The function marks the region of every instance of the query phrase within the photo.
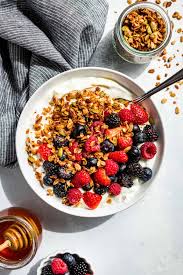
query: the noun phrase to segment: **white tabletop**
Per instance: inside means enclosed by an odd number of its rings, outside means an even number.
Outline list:
[[[129,209],[113,216],[95,219],[90,219],[74,217],[58,212],[39,199],[37,195],[29,188],[19,170],[0,169],[0,180],[1,184],[0,191],[0,208],[4,209],[10,206],[22,206],[33,210],[40,218],[44,228],[42,244],[32,262],[24,268],[14,271],[3,271],[2,275],[34,275],[41,259],[54,251],[63,249],[74,250],[88,259],[92,264],[95,270],[95,275],[172,275],[182,275],[183,265],[183,239],[182,235],[183,229],[183,182],[182,178],[183,148],[183,130],[182,126],[183,112],[183,85],[182,89],[176,90],[177,95],[176,99],[170,97],[167,91],[152,97],[159,111],[164,124],[166,143],[164,161],[158,176],[144,199]],[[111,31],[122,9],[127,5],[125,0],[109,0],[110,6],[104,37],[91,63],[100,66],[109,67],[120,71],[130,76],[147,91],[155,85],[157,73],[163,77],[166,72],[170,75],[180,69],[183,63],[183,44],[179,43],[180,34],[175,32],[183,24],[183,20],[175,20],[174,36],[177,44],[168,47],[169,57],[179,49],[181,53],[173,61],[172,67],[168,70],[164,67],[162,62],[154,61],[148,65],[132,65],[120,60],[114,52],[111,43]],[[177,0],[168,11],[170,15],[175,11],[183,11],[183,0]],[[176,100],[182,112],[180,115],[175,115],[173,101]],[[169,102],[163,105],[159,102],[165,96]],[[151,68],[155,68],[155,73],[151,75],[146,72]],[[99,53],[103,55],[98,59]],[[177,61],[181,66],[176,66]],[[172,92],[176,88],[171,88]]]

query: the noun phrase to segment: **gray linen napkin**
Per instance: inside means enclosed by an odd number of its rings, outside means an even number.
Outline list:
[[[107,15],[108,6],[105,0],[0,0],[0,166],[11,166],[16,162],[15,141],[15,134],[17,121],[24,106],[29,98],[36,90],[40,85],[53,76],[66,70],[87,65],[102,35]]]

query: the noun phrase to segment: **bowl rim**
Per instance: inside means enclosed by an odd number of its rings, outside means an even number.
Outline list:
[[[124,206],[123,204],[116,205],[113,207],[105,209],[106,208],[100,208],[101,211],[98,210],[99,214],[94,210],[85,209],[81,208],[77,208],[77,212],[73,207],[66,206],[61,203],[57,207],[56,203],[52,204],[49,200],[49,196],[42,194],[31,185],[30,180],[26,173],[24,168],[22,167],[23,163],[21,159],[21,152],[19,148],[18,136],[20,135],[21,125],[24,119],[23,120],[24,115],[29,108],[29,105],[32,105],[34,98],[42,89],[47,87],[47,85],[58,78],[71,74],[75,72],[81,72],[81,78],[82,76],[82,72],[89,71],[93,72],[100,71],[104,73],[106,72],[120,76],[128,80],[132,84],[138,88],[141,93],[144,93],[144,90],[130,77],[118,71],[106,68],[100,67],[82,67],[80,68],[72,69],[58,74],[45,82],[40,86],[30,98],[26,104],[21,114],[17,125],[16,136],[16,151],[18,163],[21,171],[26,181],[33,191],[44,201],[51,206],[58,210],[71,215],[82,217],[92,218],[101,217],[112,215],[119,212],[127,209],[136,203],[144,197],[145,193],[149,190],[152,185],[152,181],[154,182],[160,169],[162,165],[165,145],[164,132],[163,124],[158,111],[155,105],[151,99],[148,99],[151,104],[153,104],[153,108],[155,109],[158,116],[162,132],[162,138],[163,142],[161,150],[161,160],[158,169],[155,174],[153,178],[149,185],[142,193],[138,195],[138,197],[130,202]],[[27,161],[27,167],[29,165]]]

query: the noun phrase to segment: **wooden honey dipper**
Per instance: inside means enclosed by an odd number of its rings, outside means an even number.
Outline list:
[[[3,236],[5,240],[0,246],[0,251],[4,250],[4,249],[9,247],[11,249],[15,251],[22,250],[20,249],[25,249],[31,246],[32,244],[32,237],[29,231],[23,226],[17,223],[15,223],[9,227],[4,231]]]

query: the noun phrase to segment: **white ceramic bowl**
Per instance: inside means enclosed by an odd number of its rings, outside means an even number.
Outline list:
[[[103,68],[86,67],[72,70],[59,74],[46,82],[39,88],[29,100],[24,109],[20,117],[18,124],[16,136],[16,146],[17,156],[20,168],[27,182],[38,196],[53,207],[59,210],[76,216],[91,217],[97,217],[110,215],[116,213],[125,209],[137,202],[141,198],[144,196],[145,192],[155,180],[157,174],[162,160],[164,148],[164,133],[163,128],[159,114],[156,108],[151,100],[145,100],[144,105],[153,118],[160,134],[160,137],[158,143],[158,153],[152,168],[153,170],[153,176],[151,180],[146,183],[141,185],[140,191],[129,202],[114,205],[110,205],[110,207],[103,207],[92,210],[67,206],[62,204],[61,201],[54,196],[47,196],[46,192],[40,185],[36,179],[32,167],[28,163],[27,158],[27,154],[25,150],[26,129],[31,126],[31,119],[36,108],[41,107],[38,109],[45,107],[45,103],[42,99],[43,95],[51,94],[55,88],[61,86],[66,81],[78,78],[97,77],[110,79],[116,82],[134,94],[139,95],[143,94],[144,92],[132,79],[119,72]]]

